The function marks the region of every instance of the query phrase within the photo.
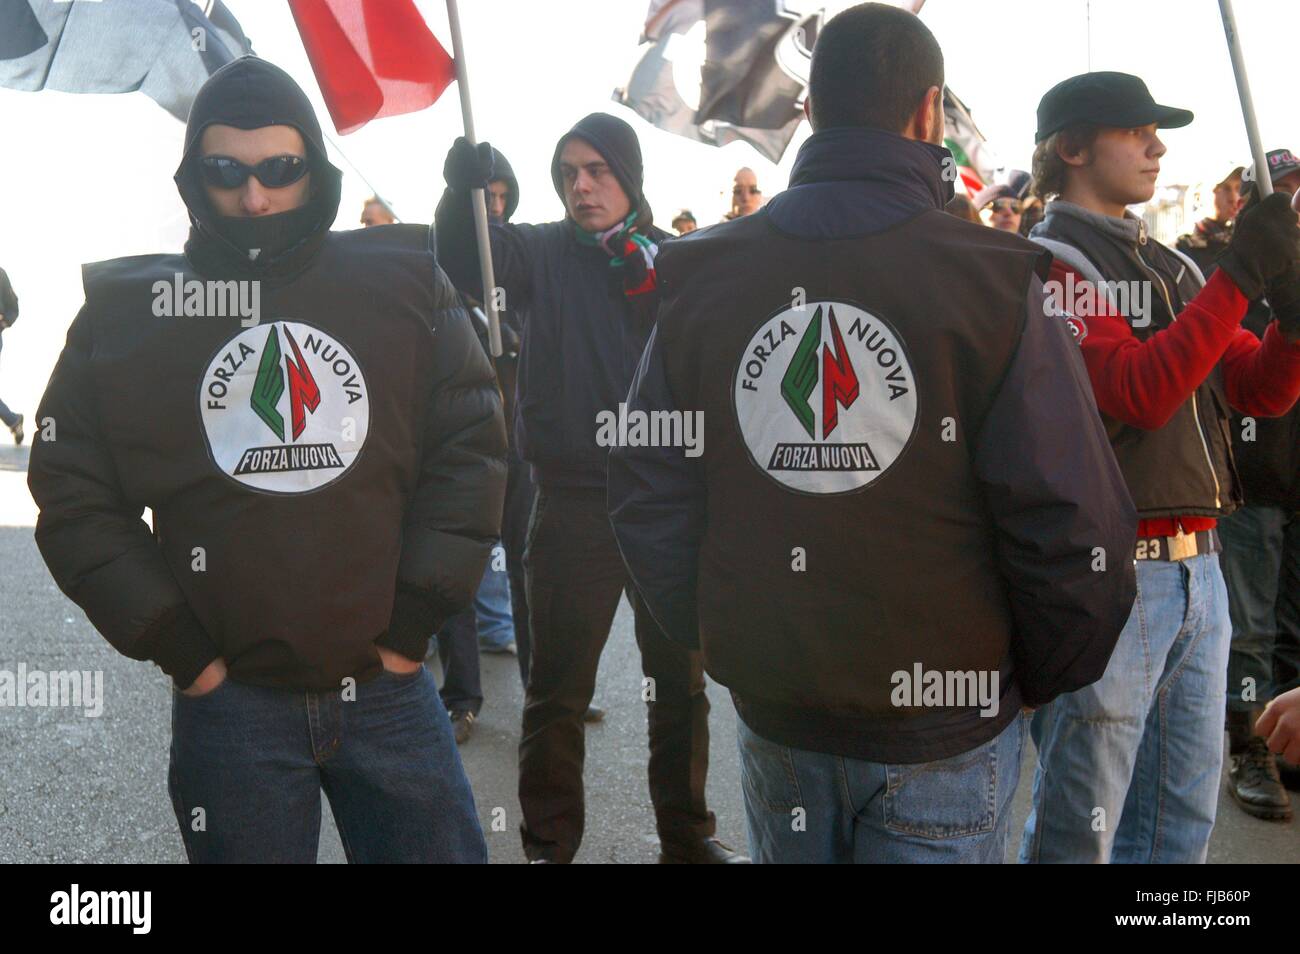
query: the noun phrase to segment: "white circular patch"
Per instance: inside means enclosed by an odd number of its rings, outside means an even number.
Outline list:
[[[200,384],[198,400],[208,448],[214,462],[227,475],[242,484],[261,491],[290,494],[311,492],[341,477],[353,465],[364,445],[370,421],[369,391],[357,360],[338,340],[312,326],[298,322],[280,320],[245,329],[220,348],[211,361]]]
[[[734,378],[733,399],[740,431],[755,465],[784,486],[803,493],[836,494],[860,490],[882,475],[900,456],[917,428],[917,388],[903,343],[883,320],[850,303],[822,300],[777,313],[755,332],[742,354]]]

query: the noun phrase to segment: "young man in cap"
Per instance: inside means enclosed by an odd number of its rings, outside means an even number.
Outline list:
[[[608,446],[601,418],[619,413],[659,304],[654,259],[668,234],[656,227],[642,189],[642,156],[634,130],[617,117],[595,112],[580,121],[556,143],[551,170],[553,184],[567,211],[564,220],[540,225],[495,224],[491,228],[492,259],[506,308],[528,308],[517,386],[515,437],[538,485],[525,556],[532,647],[521,738],[519,787],[524,852],[531,861],[568,863],[578,850],[583,832],[584,715],[592,698],[600,656],[621,597],[626,590],[635,614],[635,631],[646,679],[650,744],[649,779],[664,862],[731,863],[742,859],[714,837],[715,819],[704,803],[708,762],[707,703],[700,657],[665,638],[630,584],[604,507]],[[444,168],[448,187],[437,213],[437,232],[445,266],[458,286],[476,296],[482,291],[470,206],[470,190],[494,179],[491,146],[459,140],[451,149]]]
[[[708,435],[701,455],[666,446],[621,446],[610,455],[609,506],[620,546],[638,588],[667,633],[688,645],[701,645],[710,675],[731,689],[737,709],[743,790],[751,849],[762,862],[1002,862],[1026,730],[1022,709],[1099,678],[1133,601],[1135,579],[1128,559],[1136,521],[1068,330],[1044,315],[1042,278],[1049,258],[1024,239],[944,214],[956,167],[943,145],[942,50],[918,17],[887,4],[862,4],[837,15],[821,29],[813,54],[807,110],[815,133],[802,145],[787,188],[756,213],[671,242],[661,255],[664,301],[634,385],[629,414],[701,415]],[[1096,547],[1110,555],[1099,571]]]
[[[169,789],[187,855],[194,862],[315,862],[323,787],[351,862],[485,862],[485,843],[448,719],[423,660],[429,635],[472,596],[498,528],[505,480],[505,433],[492,370],[433,252],[429,227],[405,225],[331,233],[342,186],[308,99],[285,72],[251,55],[222,67],[200,89],[191,110],[176,182],[193,224],[182,255],[138,256],[85,266],[86,303],[72,325],[38,412],[53,423],[32,449],[29,485],[40,510],[35,539],[57,583],[121,653],[157,663],[174,681]],[[178,315],[172,289],[184,286],[185,302]],[[152,507],[153,529],[139,518]]]
[[[1139,597],[1102,680],[1038,709],[1032,731],[1039,751],[1033,805],[1020,849],[1022,861],[1125,862],[1203,862],[1214,821],[1222,762],[1224,687],[1230,629],[1215,523],[1242,503],[1228,429],[1228,407],[1261,417],[1284,414],[1300,394],[1300,309],[1285,309],[1260,340],[1240,326],[1249,301],[1264,295],[1300,300],[1295,273],[1300,233],[1287,196],[1274,196],[1241,215],[1208,283],[1191,260],[1155,242],[1126,206],[1151,199],[1165,148],[1156,130],[1191,123],[1191,112],[1158,105],[1138,76],[1101,71],[1067,79],[1046,93],[1039,105],[1033,189],[1052,203],[1031,236],[1055,255],[1051,278],[1054,309],[1078,340],[1111,442],[1141,519],[1135,551]]]
[[[692,212],[687,209],[682,209],[672,220],[671,225],[678,235],[684,235],[697,229],[697,222]]]

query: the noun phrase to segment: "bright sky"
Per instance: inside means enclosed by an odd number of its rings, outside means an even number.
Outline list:
[[[8,271],[23,304],[19,325],[4,334],[0,396],[30,418],[82,298],[79,264],[124,255],[180,249],[188,226],[171,178],[181,152],[183,127],[144,95],[94,96],[0,90],[3,144],[0,150],[0,265]],[[1132,71],[1144,77],[1158,101],[1195,110],[1197,120],[1187,129],[1168,131],[1162,184],[1215,180],[1249,156],[1217,4],[1209,0],[928,0],[921,14],[944,48],[949,80],[1001,158],[1012,167],[1028,167],[1037,101],[1054,82],[1090,68]],[[563,214],[548,175],[554,142],[575,120],[593,110],[622,114],[638,130],[645,155],[648,198],[664,226],[675,209],[688,205],[703,224],[718,220],[728,206],[732,173],[743,164],[754,168],[767,195],[783,188],[805,125],[778,168],[737,142],[722,151],[663,133],[611,101],[611,91],[626,81],[634,62],[647,0],[462,0],[461,9],[478,132],[508,155],[522,186],[517,221],[548,221]],[[334,135],[286,3],[281,0],[226,0],[260,54],[294,74],[313,99],[324,124],[349,157],[408,221],[429,221],[442,188],[442,160],[461,123],[455,87],[424,112],[377,121],[345,138]],[[1293,0],[1236,0],[1237,16],[1266,147],[1300,146],[1300,126],[1289,72],[1294,56]],[[335,154],[346,178],[337,228],[355,228],[368,186]],[[450,50],[444,5],[440,0],[416,0],[434,32]]]

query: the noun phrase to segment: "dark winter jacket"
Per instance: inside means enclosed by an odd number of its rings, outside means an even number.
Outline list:
[[[1277,418],[1243,415],[1234,411],[1232,425],[1233,448],[1246,506],[1262,505],[1278,507],[1291,512],[1300,513],[1300,401],[1287,414]],[[1253,304],[1243,321],[1243,327],[1262,339],[1273,318],[1271,311],[1263,301]],[[1247,427],[1246,416],[1252,417],[1253,427]],[[1247,434],[1252,436],[1251,440],[1244,439]]]
[[[518,372],[515,436],[522,457],[533,466],[534,476],[543,488],[604,488],[608,450],[597,443],[597,414],[623,402],[651,328],[627,302],[617,270],[610,267],[608,255],[601,248],[580,244],[568,219],[539,225],[493,224],[490,228],[495,281],[505,292],[507,310],[524,309],[527,315]],[[480,297],[481,278],[469,196],[447,188],[435,214],[440,262],[458,288]],[[653,226],[647,233],[655,243],[664,243],[670,235]]]
[[[74,322],[37,414],[55,425],[31,450],[29,485],[40,510],[35,539],[57,583],[116,649],[133,658],[154,660],[184,688],[217,656],[237,681],[295,689],[334,690],[346,676],[368,679],[380,671],[377,643],[419,660],[442,619],[471,601],[499,524],[505,477],[505,433],[492,372],[452,286],[438,268],[427,227],[398,225],[337,233],[327,231],[337,209],[340,173],[328,163],[311,107],[286,73],[248,57],[224,67],[205,84],[191,113],[186,155],[176,180],[194,221],[185,255],[141,255],[84,267],[86,303]],[[194,176],[192,161],[204,126],[215,121],[251,129],[271,121],[294,125],[308,142],[314,197],[298,216],[268,223],[219,223]],[[261,290],[258,322],[213,296],[220,289]],[[198,284],[192,299],[185,282],[238,279],[243,285]],[[175,314],[178,287],[194,309]],[[265,243],[254,257],[240,239]],[[145,507],[153,509],[153,530],[140,519]]]
[[[697,231],[668,245],[660,255],[661,307],[626,412],[700,412],[704,425],[703,456],[686,457],[681,447],[619,445],[610,457],[609,508],[621,549],[637,587],[668,636],[702,648],[708,673],[732,690],[739,714],[754,731],[781,744],[875,761],[921,763],[970,750],[1002,731],[1025,702],[1035,706],[1100,678],[1134,600],[1135,514],[1109,446],[1076,348],[1064,326],[1045,315],[1042,280],[1049,258],[1022,238],[956,220],[940,211],[952,188],[943,176],[946,151],[884,132],[841,128],[815,133],[801,148],[788,189],[753,216]],[[920,685],[898,697],[900,671],[911,681],[916,669],[995,674],[1000,682],[992,713],[952,699],[917,707]]]
[[[1179,236],[1175,243],[1176,250],[1186,255],[1196,264],[1205,278],[1209,277],[1217,267],[1217,259],[1226,249],[1232,234],[1232,224],[1224,225],[1212,218],[1206,218],[1196,223],[1192,232]]]

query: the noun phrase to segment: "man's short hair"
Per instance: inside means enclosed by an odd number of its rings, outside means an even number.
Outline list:
[[[943,54],[934,36],[919,18],[906,10],[884,3],[863,3],[835,15],[820,31],[813,52],[809,87],[812,126],[818,130],[836,127],[868,127],[900,134],[918,109],[928,88],[944,86]]]

